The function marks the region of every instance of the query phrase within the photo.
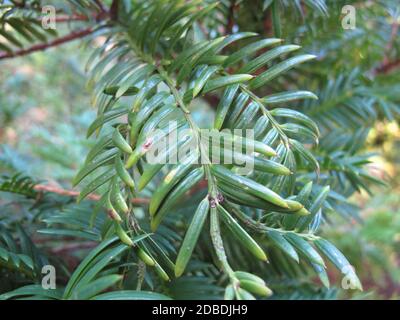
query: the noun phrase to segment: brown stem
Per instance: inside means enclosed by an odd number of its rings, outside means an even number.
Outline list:
[[[14,57],[27,55],[34,52],[39,51],[43,51],[49,48],[57,46],[77,39],[82,38],[94,32],[94,28],[90,27],[79,31],[74,31],[71,33],[62,37],[56,39],[50,42],[38,44],[26,49],[21,49],[11,53],[5,52],[0,52],[0,60]]]
[[[78,14],[73,14],[71,15],[57,15],[56,20],[55,18],[56,23],[70,22],[79,21],[87,21],[91,18],[88,15]],[[96,14],[92,14],[91,17],[93,19],[97,21],[101,21],[106,19],[109,15],[107,11],[100,11],[102,12]]]
[[[272,33],[272,25],[271,10],[266,10],[264,14],[263,25],[263,29],[264,33],[266,36],[270,36]]]
[[[391,36],[389,41],[385,49],[385,61],[388,62],[390,53],[393,48],[394,43],[396,39],[400,24],[396,22],[395,21],[392,25],[391,32]]]
[[[88,19],[89,18],[85,15],[80,15],[76,14],[71,16],[67,15],[57,16],[55,20],[57,24],[58,23],[68,22],[77,21],[87,21]]]
[[[53,186],[38,184],[34,186],[34,190],[40,192],[47,192],[54,193],[65,196],[74,197],[78,197],[80,193],[79,191],[68,190]],[[143,198],[134,198],[133,200],[132,198],[132,203],[137,204],[147,204],[149,203],[149,199]],[[86,197],[86,199],[97,201],[100,200],[101,196],[96,194],[91,194]]]
[[[38,44],[26,49],[21,49],[11,53],[5,52],[0,52],[0,60],[14,57],[27,55],[34,52],[39,51],[43,51],[48,48],[57,46],[86,36],[94,32],[94,28],[90,27],[79,31],[74,31],[71,33],[47,43],[42,43]],[[97,14],[93,14],[93,18],[97,21],[105,20],[109,17],[112,17],[113,13],[118,7],[118,0],[114,0],[111,6],[109,11],[104,7],[103,3],[99,0],[95,0],[96,4],[100,10]],[[72,14],[71,16],[63,15],[57,15],[56,22],[62,23],[65,22],[81,21],[85,21],[89,20],[89,16],[78,14]]]
[[[392,25],[391,36],[389,41],[385,49],[385,54],[382,63],[377,67],[373,70],[373,72],[376,76],[376,74],[384,73],[384,74],[388,73],[397,68],[400,67],[400,59],[399,59],[392,61],[390,59],[390,52],[392,51],[397,35],[400,25],[399,23],[395,22]]]
[[[94,1],[99,8],[101,12],[107,12],[107,11],[103,3],[101,2],[103,1],[98,0],[94,0]]]
[[[234,16],[235,12],[235,0],[231,0],[231,2],[229,8],[228,16],[227,20],[226,31],[225,33],[227,34],[231,34],[232,33],[235,22]]]
[[[220,101],[220,97],[216,95],[213,95],[209,94],[204,96],[203,97],[203,98],[209,105],[212,109],[217,109],[217,107]]]
[[[120,0],[113,0],[113,1],[110,7],[109,13],[111,20],[115,20],[114,21],[118,20],[119,1]]]
[[[400,68],[400,59],[393,61],[389,61],[385,63],[383,63],[377,68],[374,71],[375,74],[379,74],[381,73],[386,74],[390,72],[395,69]]]

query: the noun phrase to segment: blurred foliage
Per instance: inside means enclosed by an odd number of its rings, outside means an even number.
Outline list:
[[[79,50],[78,44],[69,44],[60,48],[52,49],[45,53],[40,53],[17,60],[12,60],[2,64],[0,102],[2,110],[0,117],[0,139],[6,142],[0,156],[0,165],[11,166],[11,171],[23,171],[46,180],[56,180],[70,186],[70,181],[83,161],[81,156],[90,144],[84,137],[84,132],[94,117],[95,113],[89,106],[88,92],[84,89],[86,80],[81,62],[88,57],[85,51]]]
[[[343,251],[345,255],[354,262],[354,266],[358,271],[364,285],[364,290],[370,294],[366,298],[373,299],[394,299],[398,300],[400,296],[400,274],[399,270],[400,264],[400,213],[399,188],[393,190],[387,195],[383,194],[379,194],[375,196],[370,200],[366,202],[362,213],[363,221],[361,225],[357,224],[349,226],[342,223],[338,223],[336,228],[327,230],[327,236],[334,240]],[[342,292],[343,297],[348,296]],[[357,199],[360,200],[365,201],[365,199]]]

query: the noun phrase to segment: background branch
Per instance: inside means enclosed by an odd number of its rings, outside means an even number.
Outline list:
[[[34,190],[40,192],[45,192],[54,193],[60,195],[72,197],[78,197],[80,193],[79,191],[68,190],[53,186],[38,184],[34,186]],[[131,203],[138,204],[147,204],[149,203],[149,199],[143,198],[134,198]],[[95,194],[91,194],[86,197],[86,199],[97,201],[101,199],[100,195]]]
[[[119,4],[119,0],[113,0],[113,1],[110,7],[109,13],[110,19],[116,21],[118,18]]]
[[[21,49],[11,53],[7,52],[0,53],[0,60],[10,58],[27,55],[34,52],[39,51],[43,51],[49,48],[57,46],[74,40],[82,38],[94,32],[94,28],[90,27],[79,31],[74,31],[71,33],[47,43],[42,43],[38,44],[26,49]]]
[[[27,55],[34,52],[39,51],[43,51],[48,48],[58,46],[67,42],[82,38],[92,33],[95,28],[91,27],[78,31],[74,31],[64,36],[47,43],[42,43],[34,45],[31,47],[26,49],[22,49],[12,52],[0,52],[0,60],[10,58]],[[118,4],[119,0],[114,0],[111,5],[109,10],[107,10],[103,3],[99,0],[94,1],[101,12],[93,13],[92,17],[97,21],[105,20],[106,18],[110,17],[115,20],[117,16],[118,10]],[[58,23],[78,21],[87,21],[91,18],[87,16],[79,14],[73,14],[71,15],[57,15],[55,21]],[[22,4],[22,9],[24,6]]]
[[[381,64],[376,68],[375,69],[373,73],[376,74],[383,73],[385,74],[390,72],[394,69],[400,67],[400,59],[399,59],[392,61],[390,59],[390,54],[393,48],[397,35],[399,28],[399,23],[395,22],[392,25],[391,36],[389,41],[387,45],[386,45],[384,58]]]

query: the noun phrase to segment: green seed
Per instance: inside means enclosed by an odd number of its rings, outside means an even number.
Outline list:
[[[250,280],[240,280],[240,287],[252,293],[257,294],[263,296],[268,296],[272,295],[272,292],[267,286],[259,284],[258,282],[248,281]]]
[[[247,272],[241,271],[237,271],[234,273],[236,277],[240,280],[246,280],[258,283],[261,285],[265,285],[265,283],[263,279],[253,274]]]
[[[131,154],[132,153],[132,149],[130,146],[123,137],[117,128],[114,132],[112,138],[112,140],[115,146],[119,148],[122,151],[126,153]]]
[[[134,181],[129,173],[125,168],[124,165],[119,156],[117,156],[115,160],[115,165],[116,171],[118,175],[124,183],[130,187],[130,188],[134,188],[135,186],[135,185]]]
[[[121,241],[125,244],[129,246],[133,246],[134,243],[125,231],[120,224],[121,223],[115,222],[114,224],[116,232]]]
[[[151,266],[155,266],[155,262],[143,249],[139,248],[138,247],[137,254],[138,256],[146,265]]]
[[[158,264],[156,262],[155,266],[155,270],[162,280],[166,281],[170,281],[170,278],[163,268]]]

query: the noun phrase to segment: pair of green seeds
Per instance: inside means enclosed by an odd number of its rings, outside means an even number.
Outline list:
[[[234,275],[239,281],[239,286],[235,286],[235,284],[228,285],[225,291],[224,298],[226,300],[232,300],[235,298],[239,300],[253,300],[256,298],[251,294],[255,294],[267,297],[272,295],[271,289],[267,287],[263,279],[257,276],[247,272],[239,271],[235,271]]]

